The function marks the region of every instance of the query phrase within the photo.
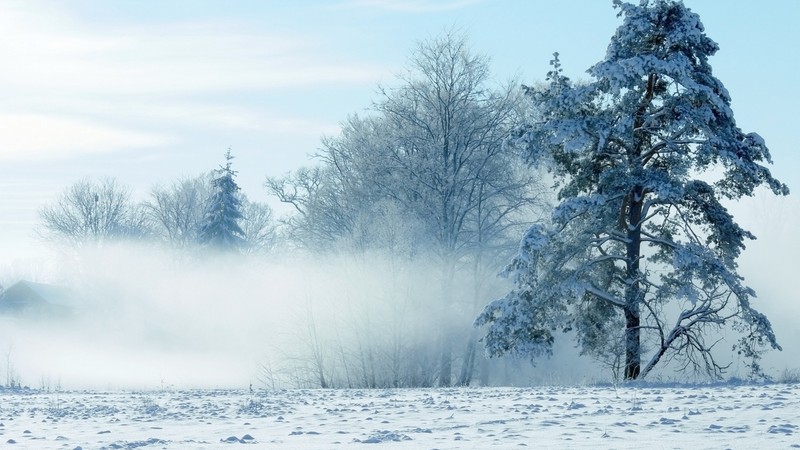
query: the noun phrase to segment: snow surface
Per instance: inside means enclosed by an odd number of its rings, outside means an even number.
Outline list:
[[[379,448],[451,449],[456,448],[644,448],[650,449],[800,448],[800,384],[737,385],[673,386],[483,388],[375,390],[292,390],[262,391],[204,390],[136,392],[50,392],[23,390],[0,390],[0,448],[62,449],[217,448],[246,445],[256,448],[296,449],[357,448],[376,443]]]

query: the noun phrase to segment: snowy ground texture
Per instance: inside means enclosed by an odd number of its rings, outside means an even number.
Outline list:
[[[651,449],[800,448],[800,384],[770,384],[675,387],[570,387],[427,389],[387,390],[290,390],[255,392],[220,390],[137,392],[48,392],[0,390],[0,448],[60,449],[207,448],[237,447],[295,449],[380,448],[446,449],[457,448],[646,448]]]

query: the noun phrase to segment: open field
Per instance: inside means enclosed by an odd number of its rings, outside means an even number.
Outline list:
[[[800,448],[800,384],[732,385],[676,386],[477,388],[380,390],[289,390],[267,391],[207,390],[132,392],[45,392],[21,390],[0,390],[0,445],[4,448],[56,449],[227,448],[233,445],[251,445],[255,448],[308,449],[355,447],[376,443],[382,448],[452,449],[457,448],[645,448],[651,449]]]

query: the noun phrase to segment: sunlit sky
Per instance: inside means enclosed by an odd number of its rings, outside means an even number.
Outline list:
[[[415,42],[454,29],[468,34],[473,51],[489,55],[495,80],[532,83],[544,78],[552,52],[559,51],[567,74],[580,79],[588,67],[601,59],[619,20],[609,0],[534,1],[530,0],[337,0],[322,1],[86,0],[59,1],[1,0],[0,9],[0,270],[38,254],[43,246],[34,233],[38,210],[71,183],[86,177],[112,176],[133,189],[136,198],[144,198],[151,187],[218,167],[228,146],[232,148],[241,186],[250,199],[271,202],[262,186],[265,176],[280,175],[311,162],[322,135],[336,135],[339,121],[368,109],[379,85],[391,85],[404,67]],[[800,2],[792,0],[748,1],[686,0],[688,6],[699,13],[709,35],[722,48],[710,63],[731,94],[737,122],[746,131],[756,131],[765,138],[776,162],[772,171],[792,188],[800,187],[800,161],[796,149],[800,30],[795,23],[800,14]],[[745,225],[764,222],[767,216],[796,203],[767,201],[741,208]],[[796,218],[797,213],[782,211],[781,219]],[[794,244],[798,239],[792,231],[788,238]]]

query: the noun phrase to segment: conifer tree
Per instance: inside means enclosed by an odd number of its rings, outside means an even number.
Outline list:
[[[532,227],[524,236],[519,253],[506,270],[516,287],[504,297],[489,304],[475,323],[488,326],[485,340],[489,354],[514,353],[531,357],[551,353],[555,330],[576,330],[582,351],[598,358],[618,354],[624,362],[624,379],[644,377],[659,363],[669,359],[719,378],[726,366],[712,350],[721,338],[718,330],[727,325],[740,335],[738,341],[728,343],[758,371],[758,357],[765,348],[780,349],[769,321],[750,304],[755,295],[737,272],[736,260],[753,234],[741,228],[721,202],[753,195],[756,188],[763,185],[779,196],[788,194],[788,188],[773,177],[764,164],[771,163],[769,151],[760,135],[742,132],[734,120],[729,93],[713,74],[708,60],[719,48],[705,33],[699,17],[677,0],[642,0],[638,5],[614,2],[624,20],[612,38],[605,59],[589,69],[590,82],[576,85],[562,74],[557,55],[545,86],[526,90],[541,113],[541,120],[518,129],[514,138],[532,162],[546,164],[558,181],[559,202],[550,222]]]
[[[238,171],[231,169],[233,157],[229,148],[225,155],[226,163],[215,171],[216,175],[212,182],[213,192],[206,211],[205,217],[201,225],[198,239],[201,245],[221,250],[238,250],[244,242],[244,233],[238,223],[243,217],[241,210],[242,204],[237,194],[240,189],[234,179]]]

